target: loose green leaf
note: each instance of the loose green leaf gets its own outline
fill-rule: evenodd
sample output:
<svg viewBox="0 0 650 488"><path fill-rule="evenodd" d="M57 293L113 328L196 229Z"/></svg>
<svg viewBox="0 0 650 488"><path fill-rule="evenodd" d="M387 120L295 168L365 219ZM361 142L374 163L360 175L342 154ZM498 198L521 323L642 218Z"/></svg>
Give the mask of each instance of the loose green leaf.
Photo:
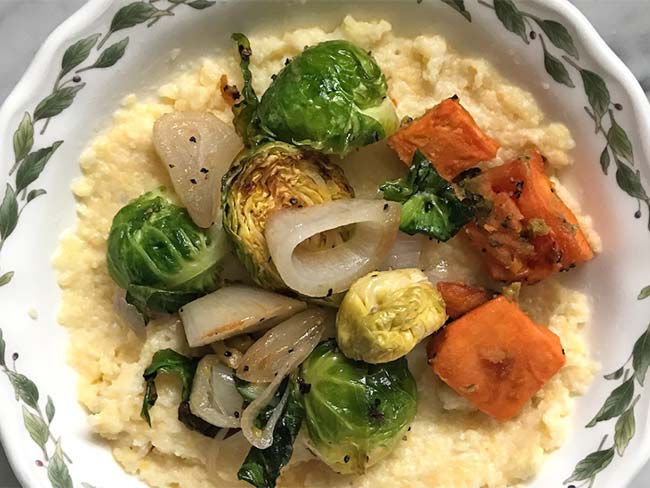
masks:
<svg viewBox="0 0 650 488"><path fill-rule="evenodd" d="M564 25L558 22L551 20L544 20L537 18L533 18L553 44L554 45L576 59L579 59L579 54L576 48L572 37Z"/></svg>
<svg viewBox="0 0 650 488"><path fill-rule="evenodd" d="M53 402L50 396L48 396L45 410L48 421L49 422L51 423L55 415L55 407Z"/></svg>
<svg viewBox="0 0 650 488"><path fill-rule="evenodd" d="M612 115L612 124L607 134L607 140L614 153L632 163L634 158L632 144L626 132L616 121Z"/></svg>
<svg viewBox="0 0 650 488"><path fill-rule="evenodd" d="M101 53L99 57L93 65L85 69L103 68L107 68L112 66L123 57L124 54L129 42L129 37L127 37L122 40L110 46Z"/></svg>
<svg viewBox="0 0 650 488"><path fill-rule="evenodd" d="M34 122L39 120L53 117L59 114L70 106L78 92L85 86L85 83L81 83L74 86L63 87L55 91L40 102L37 106L34 112Z"/></svg>
<svg viewBox="0 0 650 488"><path fill-rule="evenodd" d="M13 277L15 272L11 271L0 275L0 287L5 285L9 283Z"/></svg>
<svg viewBox="0 0 650 488"><path fill-rule="evenodd" d="M613 390L609 397L606 400L604 404L596 415L586 426L588 428L595 426L598 422L605 421L618 416L621 415L630 404L634 393L634 376L632 376L617 388Z"/></svg>
<svg viewBox="0 0 650 488"><path fill-rule="evenodd" d="M565 484L571 482L582 481L590 479L605 469L611 462L615 453L614 447L611 448L597 451L592 453L587 456L577 464L572 474L568 479L564 481Z"/></svg>
<svg viewBox="0 0 650 488"><path fill-rule="evenodd" d="M570 76L568 71L562 62L548 51L544 45L544 63L546 70L556 82L563 84L571 88L576 87Z"/></svg>
<svg viewBox="0 0 650 488"><path fill-rule="evenodd" d="M497 16L508 31L518 34L527 45L529 42L527 32L523 16L512 0L494 0L494 8Z"/></svg>
<svg viewBox="0 0 650 488"><path fill-rule="evenodd" d="M611 159L609 153L609 149L607 145L601 154L600 158L600 162L601 168L604 174L606 175L608 174L608 170L611 163Z"/></svg>
<svg viewBox="0 0 650 488"><path fill-rule="evenodd" d="M60 447L57 444L57 451L51 458L48 464L47 473L48 471L48 477L53 488L73 488L73 483L69 473L68 467L65 463Z"/></svg>
<svg viewBox="0 0 650 488"><path fill-rule="evenodd" d="M472 21L471 13L465 8L464 0L442 0L442 2L448 5L457 11L462 15L470 22Z"/></svg>
<svg viewBox="0 0 650 488"><path fill-rule="evenodd" d="M15 228L18 221L18 205L15 193L13 189L9 183L7 183L3 200L0 206L0 239L4 240L12 233Z"/></svg>
<svg viewBox="0 0 650 488"><path fill-rule="evenodd" d="M181 379L182 385L182 400L185 401L189 400L192 383L198 362L197 358L189 358L178 353L171 349L158 350L153 356L151 363L145 370L143 376L146 382L145 394L141 411L141 417L146 420L149 425L151 425L149 410L155 403L157 399L157 395L155 387L155 379L158 373L169 373L177 375Z"/></svg>
<svg viewBox="0 0 650 488"><path fill-rule="evenodd" d="M29 202L38 197L47 193L46 190L42 189L35 189L28 192L26 201Z"/></svg>
<svg viewBox="0 0 650 488"><path fill-rule="evenodd" d="M609 380L616 380L620 379L623 375L625 370L625 366L622 366L622 367L615 371L609 374L605 375L604 374L604 379Z"/></svg>
<svg viewBox="0 0 650 488"><path fill-rule="evenodd" d="M189 6L195 9L201 10L210 7L216 3L215 1L203 0L195 0L193 1L188 3Z"/></svg>
<svg viewBox="0 0 650 488"><path fill-rule="evenodd" d="M49 430L47 424L38 416L32 413L23 405L22 411L24 424L26 429L30 436L39 447L43 448L47 442L49 435Z"/></svg>
<svg viewBox="0 0 650 488"><path fill-rule="evenodd" d="M615 434L614 438L617 452L622 457L631 440L634 436L636 427L635 422L634 410L635 404L634 404L622 414L618 419L615 425Z"/></svg>
<svg viewBox="0 0 650 488"><path fill-rule="evenodd" d="M49 160L63 142L64 141L58 141L49 147L40 149L37 151L29 154L19 168L16 175L16 193L18 193L27 187L38 178Z"/></svg>
<svg viewBox="0 0 650 488"><path fill-rule="evenodd" d="M237 132L242 138L247 146L255 146L260 132L257 111L259 105L259 101L252 84L252 74L249 67L252 54L250 43L247 37L243 34L239 33L235 33L231 37L237 44L238 51L240 56L240 68L244 82L244 85L241 91L242 100L235 104L232 109L234 117L234 125Z"/></svg>
<svg viewBox="0 0 650 488"><path fill-rule="evenodd" d="M637 199L646 200L648 199L647 194L641 182L640 173L638 170L636 172L628 166L620 161L617 161L616 181L620 188L624 190L627 194Z"/></svg>
<svg viewBox="0 0 650 488"><path fill-rule="evenodd" d="M650 295L650 285L648 285L641 290L637 298L638 300L642 300L648 298Z"/></svg>
<svg viewBox="0 0 650 488"><path fill-rule="evenodd" d="M136 25L147 21L155 14L160 11L155 6L147 2L140 1L129 4L123 7L117 11L112 20L110 27L110 32L112 33L124 29L132 27Z"/></svg>
<svg viewBox="0 0 650 488"><path fill-rule="evenodd" d="M33 137L34 133L33 124L29 113L25 112L23 118L13 136L13 146L15 158L15 162L17 163L23 159L29 152L32 149L34 140Z"/></svg>
<svg viewBox="0 0 650 488"><path fill-rule="evenodd" d="M0 366L4 367L6 366L5 357L6 344L3 336L3 332L1 328L0 331Z"/></svg>
<svg viewBox="0 0 650 488"><path fill-rule="evenodd" d="M650 325L643 334L636 340L633 350L633 363L634 375L641 386L643 386L648 368L650 365Z"/></svg>
<svg viewBox="0 0 650 488"><path fill-rule="evenodd" d="M14 389L16 400L20 399L27 405L34 409L38 408L39 393L37 387L30 379L23 375L12 371L8 371L7 374Z"/></svg>
<svg viewBox="0 0 650 488"><path fill-rule="evenodd" d="M590 105L594 113L596 120L596 130L600 129L602 117L607 113L611 99L609 91L605 82L599 75L591 71L585 69L581 69L580 72L586 94Z"/></svg>
<svg viewBox="0 0 650 488"><path fill-rule="evenodd" d="M61 67L60 77L62 77L87 59L92 49L102 34L94 34L90 36L80 40L70 46L65 52L62 60Z"/></svg>

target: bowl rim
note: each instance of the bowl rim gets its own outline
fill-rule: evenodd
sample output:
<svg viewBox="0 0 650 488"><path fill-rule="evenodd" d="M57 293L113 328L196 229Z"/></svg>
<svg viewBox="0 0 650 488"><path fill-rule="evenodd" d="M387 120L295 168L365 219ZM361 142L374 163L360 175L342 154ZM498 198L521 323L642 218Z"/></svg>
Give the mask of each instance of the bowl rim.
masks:
<svg viewBox="0 0 650 488"><path fill-rule="evenodd" d="M581 48L590 56L601 71L617 82L631 99L635 125L639 134L650 134L650 102L637 79L627 66L609 46L584 14L569 0L529 0L534 4L540 5L562 19L575 30L582 41ZM25 71L0 107L0 134L10 134L9 122L20 106L28 102L33 91L42 83L49 64L54 55L65 43L76 36L90 23L100 18L114 5L119 5L122 0L89 0L53 30L42 43ZM31 464L25 462L25 458L16 450L11 449L9 430L4 419L0 417L0 442L4 448L9 464L22 487L29 487L29 468ZM650 459L650 436L641 439L636 458L627 457L627 469L621 471L623 486L628 486ZM642 153L650 156L650 138L639 137ZM641 158L639 165L650 169L650 160ZM650 410L645 420L646 427L650 430Z"/></svg>

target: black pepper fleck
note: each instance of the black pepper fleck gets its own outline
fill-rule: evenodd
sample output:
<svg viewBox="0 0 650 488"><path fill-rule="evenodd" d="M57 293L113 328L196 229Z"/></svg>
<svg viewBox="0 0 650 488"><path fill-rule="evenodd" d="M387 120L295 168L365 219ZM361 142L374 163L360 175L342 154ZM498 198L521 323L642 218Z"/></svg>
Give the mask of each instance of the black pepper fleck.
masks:
<svg viewBox="0 0 650 488"><path fill-rule="evenodd" d="M330 288L329 290L328 288L327 297L331 297L333 293L333 289Z"/></svg>
<svg viewBox="0 0 650 488"><path fill-rule="evenodd" d="M458 95L456 94L455 94L451 97L452 98L450 99L455 101L459 99Z"/></svg>
<svg viewBox="0 0 650 488"><path fill-rule="evenodd" d="M230 357L232 356L232 352L227 350L227 351L224 352L224 356L226 357Z"/></svg>
<svg viewBox="0 0 650 488"><path fill-rule="evenodd" d="M384 204L383 209L386 210L387 210L389 206L386 202L386 204Z"/></svg>
<svg viewBox="0 0 650 488"><path fill-rule="evenodd" d="M297 198L293 197L291 197L289 201L290 204L293 205L297 204L298 201Z"/></svg>
<svg viewBox="0 0 650 488"><path fill-rule="evenodd" d="M176 165L170 164L168 166L173 169L175 166Z"/></svg>
<svg viewBox="0 0 650 488"><path fill-rule="evenodd" d="M197 142L197 140L195 136L191 136L189 139L190 142L195 143Z"/></svg>
<svg viewBox="0 0 650 488"><path fill-rule="evenodd" d="M310 392L311 388L311 384L305 382L303 378L298 376L298 380L299 390L301 394L307 394Z"/></svg>
<svg viewBox="0 0 650 488"><path fill-rule="evenodd" d="M294 352L294 348L290 348L288 351L288 353L293 353Z"/></svg>
<svg viewBox="0 0 650 488"><path fill-rule="evenodd" d="M249 370L249 366L247 365L246 365L243 367L243 371L246 372L250 371Z"/></svg>
<svg viewBox="0 0 650 488"><path fill-rule="evenodd" d="M200 170L201 173L206 174L210 171L206 168L204 167L203 166Z"/></svg>
<svg viewBox="0 0 650 488"><path fill-rule="evenodd" d="M197 185L197 180L195 178L191 178L190 181L191 183L195 185L196 183Z"/></svg>
<svg viewBox="0 0 650 488"><path fill-rule="evenodd" d="M233 414L236 419L238 419L240 417L240 413L237 411L235 411L234 414Z"/></svg>
<svg viewBox="0 0 650 488"><path fill-rule="evenodd" d="M348 463L350 461L350 457L349 455L345 455L344 458L344 463Z"/></svg>

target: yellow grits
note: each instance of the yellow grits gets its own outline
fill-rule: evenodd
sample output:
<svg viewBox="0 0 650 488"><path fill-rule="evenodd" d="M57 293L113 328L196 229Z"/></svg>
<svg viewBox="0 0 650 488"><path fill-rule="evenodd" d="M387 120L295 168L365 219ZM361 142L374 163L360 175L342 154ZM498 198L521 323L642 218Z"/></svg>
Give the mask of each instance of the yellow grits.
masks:
<svg viewBox="0 0 650 488"><path fill-rule="evenodd" d="M160 88L158 98L139 103L134 95L126 98L109 128L92 142L81 158L82 177L72 187L77 199L78 224L75 230L64 238L55 261L64 298L59 319L70 330L69 360L79 374L79 400L88 409L90 428L109 442L118 463L153 487L193 487L249 486L236 481L236 472L248 449L241 433L221 442L187 430L177 419L180 384L162 375L158 382L158 402L151 412L153 429L139 417L144 385L141 375L155 351L167 347L189 353L181 324L175 319L150 323L143 343L112 310L116 288L106 270L106 240L113 216L122 206L145 191L170 183L152 145L152 125L159 116L173 110L208 110L228 122L232 117L218 89L221 75L240 83L235 53L226 59L205 59ZM357 478L337 475L317 460L298 442L291 464L285 469L278 486L490 488L516 486L538 473L547 454L562 444L569 426L574 396L583 393L592 379L593 365L586 350L584 329L590 318L588 297L562 287L552 280L524 290L521 304L534 319L549 326L560 336L567 355L567 365L534 398L516 419L502 424L478 412L439 381L427 365L421 345L408 356L419 390L418 414L410 431L389 457ZM388 22L358 22L349 17L332 32L310 27L275 37L252 38L254 76L258 92L262 92L287 58L297 55L305 46L327 39L345 38L371 51L387 77L390 97L396 104L399 116L417 116L443 99L456 94L486 132L502 145L496 163L516 156L526 145L537 144L552 169L572 164L568 152L575 145L566 126L548 122L531 95L502 78L486 60L460 56L439 36L396 38ZM483 282L474 260L458 242L427 245L421 265L434 268L447 277ZM377 184L349 175L358 192L373 191ZM590 234L597 248L597 236Z"/></svg>

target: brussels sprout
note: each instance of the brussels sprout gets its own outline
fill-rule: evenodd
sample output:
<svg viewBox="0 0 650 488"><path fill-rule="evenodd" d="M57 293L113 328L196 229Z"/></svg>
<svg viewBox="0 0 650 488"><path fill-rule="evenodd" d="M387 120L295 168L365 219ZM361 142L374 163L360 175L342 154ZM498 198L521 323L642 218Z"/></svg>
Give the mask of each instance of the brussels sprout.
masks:
<svg viewBox="0 0 650 488"><path fill-rule="evenodd" d="M185 304L219 287L218 264L227 251L227 242L223 233L216 229L204 230L195 225L184 208L175 205L158 192L149 192L130 202L115 215L108 239L107 262L110 275L119 286L127 291L127 301L133 304L145 315L153 311L171 313L176 311Z"/></svg>
<svg viewBox="0 0 650 488"><path fill-rule="evenodd" d="M400 269L391 271L373 272L356 281L349 290L343 300L337 316L337 342L344 354L353 359L361 360L371 363L382 363L394 360L407 354L424 338L437 330L444 324L446 319L445 304L440 294L419 269Z"/></svg>
<svg viewBox="0 0 650 488"><path fill-rule="evenodd" d="M223 227L234 244L236 252L256 283L266 288L278 290L287 289L271 259L264 234L268 216L274 211L284 208L309 206L340 199L352 198L354 194L341 168L329 162L326 156L310 151L306 151L284 143L272 142L250 150L224 175L222 193ZM320 247L341 241L346 235L345 230L335 230L325 235L316 236L306 244Z"/></svg>
<svg viewBox="0 0 650 488"><path fill-rule="evenodd" d="M234 34L233 38L238 44L245 84L243 92L244 100L235 107L235 125L249 146L265 139L278 140L301 146L306 146L325 153L343 155L354 149L373 143L395 132L400 125L393 105L387 95L387 84L382 71L369 53L347 41L341 40L326 41L306 49L281 70L259 101L251 85L251 74L248 66L251 50L247 38L241 34Z"/></svg>
<svg viewBox="0 0 650 488"><path fill-rule="evenodd" d="M415 381L408 368L406 358L380 365L374 365L347 359L338 348L334 340L329 340L318 345L299 369L297 377L293 380L300 393L306 414L305 423L309 437L310 447L335 471L346 474L361 473L390 453L415 417L417 400L417 389Z"/></svg>

